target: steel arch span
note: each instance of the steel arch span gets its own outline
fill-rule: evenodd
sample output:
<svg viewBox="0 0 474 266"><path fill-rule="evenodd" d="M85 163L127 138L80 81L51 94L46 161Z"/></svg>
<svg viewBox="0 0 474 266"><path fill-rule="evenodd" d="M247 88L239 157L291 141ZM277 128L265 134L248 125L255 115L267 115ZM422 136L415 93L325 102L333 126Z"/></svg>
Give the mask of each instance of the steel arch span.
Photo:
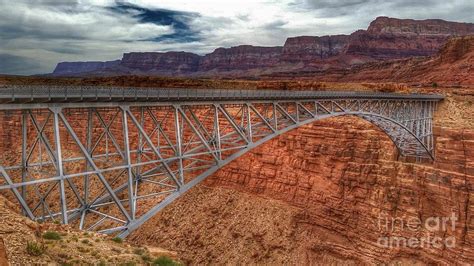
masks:
<svg viewBox="0 0 474 266"><path fill-rule="evenodd" d="M434 161L433 117L437 104L443 97L435 95L395 94L354 92L200 90L68 87L0 87L0 119L4 125L2 129L10 139L0 141L3 157L0 167L0 189L18 200L24 214L34 220L59 220L66 224L72 224L84 230L93 230L125 237L178 197L216 171L248 151L285 132L318 120L339 116L357 116L375 125L388 135L397 148L400 156Z"/></svg>

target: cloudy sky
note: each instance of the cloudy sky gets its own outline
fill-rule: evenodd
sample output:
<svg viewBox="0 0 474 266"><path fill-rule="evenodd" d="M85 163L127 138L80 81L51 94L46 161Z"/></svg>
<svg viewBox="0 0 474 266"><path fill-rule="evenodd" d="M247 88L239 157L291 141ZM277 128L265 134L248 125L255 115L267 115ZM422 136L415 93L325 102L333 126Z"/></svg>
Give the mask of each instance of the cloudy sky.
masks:
<svg viewBox="0 0 474 266"><path fill-rule="evenodd" d="M52 72L58 61L101 61L121 58L122 53L134 51L188 51L202 54L210 52L217 47L227 47L243 44L270 46L282 45L288 36L350 33L358 29L365 29L376 16L422 19L433 18L464 22L474 22L474 0L468 0L280 0L119 0L0 0L0 73L9 74L32 74Z"/></svg>

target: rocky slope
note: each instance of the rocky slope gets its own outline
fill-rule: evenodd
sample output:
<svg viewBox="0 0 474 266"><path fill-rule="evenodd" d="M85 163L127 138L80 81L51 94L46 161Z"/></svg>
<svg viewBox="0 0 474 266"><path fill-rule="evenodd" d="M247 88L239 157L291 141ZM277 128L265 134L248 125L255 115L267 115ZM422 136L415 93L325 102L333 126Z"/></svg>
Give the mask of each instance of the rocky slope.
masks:
<svg viewBox="0 0 474 266"><path fill-rule="evenodd" d="M265 264L306 264L310 265L383 263L412 265L441 264L468 264L474 261L474 229L473 216L474 144L473 95L451 95L440 107L435 119L436 148L437 160L434 164L414 164L397 161L394 147L387 136L366 122L352 118L340 118L323 121L297 129L268 142L230 164L211 177L200 187L192 190L147 223L130 237L134 243L157 243L171 249L188 252L184 255L185 261L194 264L220 263ZM454 246L448 246L447 242L439 246L410 247L400 246L385 247L378 242L385 237L397 237L423 239L429 236L455 240ZM448 217L452 215L456 217L454 228L436 229L424 226L414 230L406 225L416 218L423 222L438 217ZM384 226L396 218L394 226Z"/></svg>
<svg viewBox="0 0 474 266"><path fill-rule="evenodd" d="M171 76L177 75L186 76L199 76L206 77L211 76L238 77L258 76L264 74L285 72L302 73L309 71L332 69L330 68L346 69L352 66L374 61L419 56L426 56L435 54L449 37L474 34L474 24L451 22L440 20L415 20L378 17L369 26L367 30L359 30L349 35L319 36L303 36L288 38L283 47L263 47L244 45L228 48L218 48L214 52L202 56L191 53L181 52L169 52L165 53L151 52L138 52L125 54L119 64L101 64L97 62L69 62L59 63L52 76L103 75L133 74Z"/></svg>
<svg viewBox="0 0 474 266"><path fill-rule="evenodd" d="M351 40L346 49L346 54L353 55L362 55L369 56L376 59L391 59L418 56L427 56L435 54L450 36L461 36L474 34L474 24L450 22L446 21L433 19L425 20L399 19L394 19L386 17L379 17L371 23L366 31L358 31L352 34Z"/></svg>
<svg viewBox="0 0 474 266"><path fill-rule="evenodd" d="M398 60L367 64L345 71L332 71L307 73L307 75L320 80L333 81L347 81L386 82L395 81L416 84L430 84L450 86L451 85L474 85L474 35L468 36L452 38L447 42L435 56L429 57L410 59ZM272 76L293 76L298 74L293 73L280 74Z"/></svg>
<svg viewBox="0 0 474 266"><path fill-rule="evenodd" d="M10 202L0 195L0 266L15 265L94 265L148 265L160 257L176 257L176 253L151 246L133 245L113 239L109 236L88 232L80 232L59 224L40 224L32 221L16 213L17 205Z"/></svg>

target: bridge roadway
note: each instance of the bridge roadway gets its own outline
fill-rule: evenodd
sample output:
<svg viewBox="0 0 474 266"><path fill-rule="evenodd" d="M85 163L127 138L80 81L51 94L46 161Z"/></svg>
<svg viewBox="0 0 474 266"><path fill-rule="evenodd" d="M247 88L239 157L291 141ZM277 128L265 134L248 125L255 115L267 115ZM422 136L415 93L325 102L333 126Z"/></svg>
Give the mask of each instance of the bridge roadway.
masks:
<svg viewBox="0 0 474 266"><path fill-rule="evenodd" d="M218 89L189 89L167 88L149 88L115 87L75 86L11 86L0 86L0 103L4 103L12 104L16 103L25 104L43 104L52 103L75 104L84 102L89 103L100 102L98 103L117 102L168 102L175 101L179 102L234 101L263 100L281 100L344 99L371 99L414 100L442 100L444 96L432 94L407 94L359 91L300 91L278 90L240 90ZM0 106L0 108L23 108L17 105L12 107L4 106Z"/></svg>
<svg viewBox="0 0 474 266"><path fill-rule="evenodd" d="M433 115L443 96L430 94L401 94L373 92L248 90L222 90L200 89L38 86L0 86L0 119L6 127L1 129L11 143L5 143L6 138L0 140L1 153L5 159L0 162L0 188L8 197L17 199L25 215L37 221L52 220L74 225L79 228L126 236L188 190L225 165L265 142L290 130L323 119L340 116L351 116L363 119L378 127L392 140L400 157L418 161L434 161Z"/></svg>

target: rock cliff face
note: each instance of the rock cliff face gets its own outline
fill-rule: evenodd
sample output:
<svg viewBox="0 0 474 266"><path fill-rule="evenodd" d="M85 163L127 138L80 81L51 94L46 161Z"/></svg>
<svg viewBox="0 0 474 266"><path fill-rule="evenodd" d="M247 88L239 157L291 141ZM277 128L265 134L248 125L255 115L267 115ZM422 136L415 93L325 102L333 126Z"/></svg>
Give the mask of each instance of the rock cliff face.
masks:
<svg viewBox="0 0 474 266"><path fill-rule="evenodd" d="M439 19L416 20L410 19L400 19L385 17L379 17L370 23L366 33L377 35L385 34L398 35L423 35L428 36L433 35L458 36L472 34L474 31L474 24L470 23L462 23L446 21Z"/></svg>
<svg viewBox="0 0 474 266"><path fill-rule="evenodd" d="M270 67L277 65L280 61L282 47L261 47L246 45L239 46L228 48L218 48L213 52L204 56L201 60L199 67L199 71L220 70L235 70Z"/></svg>
<svg viewBox="0 0 474 266"><path fill-rule="evenodd" d="M474 84L474 36L451 37L435 56L420 58L411 58L368 63L345 71L329 71L317 73L317 72L310 73L313 78L317 77L318 80L335 81L384 82L382 81L390 82L395 81L416 84L427 84L431 85L435 84L447 86L454 85L461 86L465 86ZM286 73L290 76L298 75L296 73ZM278 73L280 77L285 73Z"/></svg>
<svg viewBox="0 0 474 266"><path fill-rule="evenodd" d="M308 62L326 59L338 55L342 53L352 37L348 35L335 35L333 36L324 36L320 37L314 36L303 36L288 38L286 41L283 49L282 60L289 62Z"/></svg>
<svg viewBox="0 0 474 266"><path fill-rule="evenodd" d="M108 61L102 62L98 61L80 62L62 62L58 64L52 74L56 76L62 76L75 75L83 73L88 73L100 71L118 66L120 64L120 60L116 60L114 61Z"/></svg>
<svg viewBox="0 0 474 266"><path fill-rule="evenodd" d="M207 76L235 75L242 76L252 76L277 72L293 71L296 76L314 68L318 70L331 68L346 69L352 66L373 61L404 58L416 56L427 56L435 54L446 42L449 37L474 34L474 24L451 22L440 20L416 20L379 17L372 22L367 30L359 30L349 35L315 36L303 36L288 38L283 47L263 47L244 45L228 48L219 48L209 54L202 56L191 53L181 52L169 52L165 53L151 52L137 52L125 54L119 65L116 61L110 68L105 63L97 62L82 63L78 62L60 63L52 75L78 75L85 74L106 75L129 74L158 75Z"/></svg>
<svg viewBox="0 0 474 266"><path fill-rule="evenodd" d="M391 59L418 56L427 56L435 54L446 42L449 37L468 35L474 33L474 24L450 22L441 20L423 20L397 19L385 17L379 17L371 23L366 31L360 31L356 32L351 35L351 41L348 45L345 53L351 55L360 55L369 56L375 59Z"/></svg>
<svg viewBox="0 0 474 266"><path fill-rule="evenodd" d="M197 71L200 58L201 57L193 53L181 52L168 52L164 53L152 52L143 53L133 52L133 53L125 53L122 59L120 65L131 70L137 70L143 72L148 72L152 73L159 72L192 72Z"/></svg>

